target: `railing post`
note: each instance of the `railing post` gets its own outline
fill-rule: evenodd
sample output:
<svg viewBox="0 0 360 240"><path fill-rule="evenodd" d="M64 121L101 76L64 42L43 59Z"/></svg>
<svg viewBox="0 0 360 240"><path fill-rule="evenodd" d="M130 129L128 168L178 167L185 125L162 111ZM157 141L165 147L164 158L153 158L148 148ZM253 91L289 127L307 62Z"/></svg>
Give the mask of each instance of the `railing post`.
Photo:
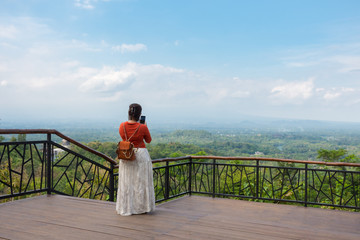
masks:
<svg viewBox="0 0 360 240"><path fill-rule="evenodd" d="M169 175L169 163L167 160L166 164L165 173L165 200L169 199L169 184L170 186L169 180L170 176Z"/></svg>
<svg viewBox="0 0 360 240"><path fill-rule="evenodd" d="M109 178L110 189L109 187L110 192L109 201L113 202L114 200L114 194L115 196L114 191L114 166L111 162L110 164L110 171L109 175L110 179Z"/></svg>
<svg viewBox="0 0 360 240"><path fill-rule="evenodd" d="M256 160L256 199L260 198L259 197L259 160Z"/></svg>
<svg viewBox="0 0 360 240"><path fill-rule="evenodd" d="M305 163L305 207L307 207L308 198L307 193L308 195L308 175L307 177L308 173L308 163Z"/></svg>
<svg viewBox="0 0 360 240"><path fill-rule="evenodd" d="M47 194L51 194L52 190L52 166L51 168L52 160L51 142L51 135L49 132L47 135L47 143L46 154L47 172Z"/></svg>
<svg viewBox="0 0 360 240"><path fill-rule="evenodd" d="M189 190L189 194L191 197L192 191L192 159L190 156L189 163L189 178L188 176L189 181L188 190L189 188L188 192Z"/></svg>
<svg viewBox="0 0 360 240"><path fill-rule="evenodd" d="M212 179L213 184L213 188L212 197L215 198L215 178L216 180L215 175L215 169L216 159L213 159L213 181Z"/></svg>

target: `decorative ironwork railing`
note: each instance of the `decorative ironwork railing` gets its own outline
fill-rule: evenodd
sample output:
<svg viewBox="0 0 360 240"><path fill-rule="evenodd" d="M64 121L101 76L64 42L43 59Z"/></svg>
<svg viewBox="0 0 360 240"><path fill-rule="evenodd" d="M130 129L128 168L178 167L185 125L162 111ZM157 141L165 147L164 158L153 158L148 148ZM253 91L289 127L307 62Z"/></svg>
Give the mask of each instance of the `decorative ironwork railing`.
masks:
<svg viewBox="0 0 360 240"><path fill-rule="evenodd" d="M188 194L204 194L216 197L230 197L278 202L297 203L304 205L328 206L342 208L360 209L360 164L352 163L338 163L267 158L226 157L208 156L185 156L187 157L161 159L153 160L154 187L157 203ZM107 156L69 138L55 130L10 130L0 129L0 134L38 134L42 136L41 140L14 142L0 142L0 200L45 192L49 194L54 193L87 198L114 201L116 197L117 175L114 171L117 167L117 162ZM53 138L65 139L75 146L70 148L65 147L56 142ZM62 153L56 155L56 149Z"/></svg>
<svg viewBox="0 0 360 240"><path fill-rule="evenodd" d="M162 165L154 167L154 183L156 197L158 202L163 201L187 194L204 194L216 197L232 197L244 199L251 199L265 201L296 203L306 206L310 205L327 206L342 208L360 209L360 164L354 163L342 163L266 158L238 157L196 156L189 156L185 157L154 160L153 164Z"/></svg>
<svg viewBox="0 0 360 240"><path fill-rule="evenodd" d="M114 192L113 171L113 167L116 163L113 159L82 144L66 136L55 130L8 130L0 129L0 134L39 134L41 139L45 138L46 140L14 142L0 142L0 200L38 193L45 192L49 194L54 193L93 199L109 200L113 201ZM73 144L72 148L65 147L53 141L52 136L64 139ZM60 153L56 154L55 147Z"/></svg>

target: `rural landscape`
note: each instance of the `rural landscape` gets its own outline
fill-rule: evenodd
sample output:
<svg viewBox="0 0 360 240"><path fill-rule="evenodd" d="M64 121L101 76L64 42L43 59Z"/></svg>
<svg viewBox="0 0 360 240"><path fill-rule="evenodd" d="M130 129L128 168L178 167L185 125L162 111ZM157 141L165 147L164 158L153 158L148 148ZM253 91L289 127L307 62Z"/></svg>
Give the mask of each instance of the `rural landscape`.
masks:
<svg viewBox="0 0 360 240"><path fill-rule="evenodd" d="M237 129L230 125L224 127L215 123L211 124L192 125L188 124L156 124L152 129L149 125L153 140L147 146L152 159L175 157L190 155L212 155L217 156L248 157L252 156L304 160L340 161L347 162L360 162L360 124L339 122L277 120L257 122L245 121L237 123ZM86 124L86 128L76 123L69 124L60 122L55 124L43 123L2 123L2 127L21 129L21 126L28 126L32 128L39 128L56 129L69 137L111 157L115 159L115 152L117 143L120 139L116 122L98 124L92 123ZM8 141L17 141L20 137L16 136L6 136ZM28 136L27 140L33 138L35 136Z"/></svg>
<svg viewBox="0 0 360 240"><path fill-rule="evenodd" d="M0 0L0 239L185 239L264 239L268 240L309 239L360 240L360 0L339 1L319 0L288 1L188 0L177 1L147 0Z"/></svg>

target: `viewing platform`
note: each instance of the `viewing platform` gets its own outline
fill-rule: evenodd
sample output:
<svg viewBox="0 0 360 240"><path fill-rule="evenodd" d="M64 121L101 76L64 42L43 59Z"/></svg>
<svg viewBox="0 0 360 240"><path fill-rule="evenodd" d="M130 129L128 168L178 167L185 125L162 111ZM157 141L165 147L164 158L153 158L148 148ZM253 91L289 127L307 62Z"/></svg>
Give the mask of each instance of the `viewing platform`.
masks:
<svg viewBox="0 0 360 240"><path fill-rule="evenodd" d="M56 195L45 195L36 197L0 204L0 239L143 239L264 239L285 240L294 239L313 239L356 240L360 239L360 213L352 212L268 203L262 203L229 199L194 196L187 196L157 205L156 210L152 213L124 217L115 213L115 203L111 202Z"/></svg>
<svg viewBox="0 0 360 240"><path fill-rule="evenodd" d="M117 161L78 142L54 130L12 130L0 129L0 135L9 134L36 134L36 140L0 142L0 201L5 202L0 204L0 239L205 239L360 239L360 163L327 162L251 157L189 156L153 160L154 189L157 207L154 212L126 217L116 214L115 207L117 184ZM71 146L65 147L58 143L59 138L70 142ZM54 156L54 147L64 150L58 156Z"/></svg>

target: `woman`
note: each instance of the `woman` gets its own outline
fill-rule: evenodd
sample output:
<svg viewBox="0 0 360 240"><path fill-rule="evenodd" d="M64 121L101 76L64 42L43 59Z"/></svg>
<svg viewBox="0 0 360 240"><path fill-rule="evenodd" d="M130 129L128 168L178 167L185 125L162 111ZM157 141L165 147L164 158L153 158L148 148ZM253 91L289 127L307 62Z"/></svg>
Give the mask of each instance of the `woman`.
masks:
<svg viewBox="0 0 360 240"><path fill-rule="evenodd" d="M152 141L150 133L146 124L137 123L141 115L142 107L138 104L130 104L128 114L129 120L120 124L119 131L120 135L123 140L126 140L125 131L128 138L131 137L130 142L134 143L136 159L132 161L120 160L119 165L119 176L116 209L117 213L124 216L128 216L134 214L140 214L149 212L155 209L155 200L153 182L153 177L152 162L145 145L144 140L148 143Z"/></svg>

